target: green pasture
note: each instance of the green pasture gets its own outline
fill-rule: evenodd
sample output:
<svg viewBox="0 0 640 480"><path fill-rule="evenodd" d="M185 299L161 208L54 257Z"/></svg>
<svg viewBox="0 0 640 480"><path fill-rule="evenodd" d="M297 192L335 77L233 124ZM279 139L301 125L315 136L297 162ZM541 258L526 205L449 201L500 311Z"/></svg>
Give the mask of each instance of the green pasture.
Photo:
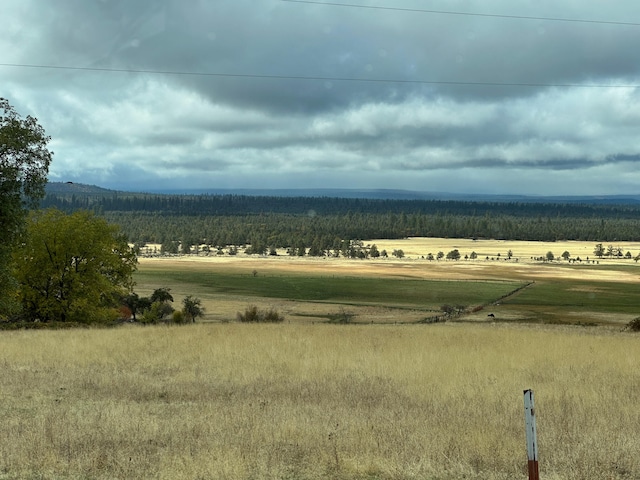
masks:
<svg viewBox="0 0 640 480"><path fill-rule="evenodd" d="M502 280L428 280L415 278L314 275L273 271L261 271L254 276L251 272L232 270L219 270L146 268L142 266L135 276L138 291L145 294L159 287L169 287L177 294L191 294L204 298L251 299L259 305L261 297L267 304L269 299L348 306L372 306L430 312L437 312L445 304L470 308L498 304L488 309L459 318L473 320L487 320L487 313L494 313L496 321L512 321L542 323L623 324L640 315L640 285L634 283L553 278L552 275L529 285L524 279Z"/></svg>
<svg viewBox="0 0 640 480"><path fill-rule="evenodd" d="M638 285L626 283L597 282L578 282L547 281L537 283L504 302L510 305L544 305L552 307L599 312L632 313L640 313L640 289Z"/></svg>
<svg viewBox="0 0 640 480"><path fill-rule="evenodd" d="M515 320L539 323L573 323L593 325L598 324L626 324L632 319L640 315L640 286L632 283L620 282L562 280L547 279L534 284L501 302L502 320Z"/></svg>
<svg viewBox="0 0 640 480"><path fill-rule="evenodd" d="M428 310L438 310L443 304L471 306L489 304L521 287L525 283L518 281L440 281L413 279L339 276L286 275L281 273L252 275L252 274L220 271L210 272L194 270L146 270L142 268L134 276L139 287L164 286L185 288L190 287L197 293L202 293L233 296L245 296L282 299L306 302L326 302L349 305L380 305L399 308L406 307Z"/></svg>

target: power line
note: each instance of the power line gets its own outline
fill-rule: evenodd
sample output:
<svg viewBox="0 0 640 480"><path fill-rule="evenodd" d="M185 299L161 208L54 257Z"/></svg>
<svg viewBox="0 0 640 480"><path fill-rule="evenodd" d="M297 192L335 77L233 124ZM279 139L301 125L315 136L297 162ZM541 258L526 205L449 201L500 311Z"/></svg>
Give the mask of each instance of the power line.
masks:
<svg viewBox="0 0 640 480"><path fill-rule="evenodd" d="M595 88L640 88L640 84L583 84L561 83L513 82L486 82L472 81L420 80L385 78L342 77L288 75L254 74L248 74L221 72L207 72L160 70L134 69L99 67L86 67L55 65L0 63L0 67L65 70L76 71L143 74L185 76L211 77L286 80L341 82L388 83L433 85L458 86L483 86L520 87Z"/></svg>
<svg viewBox="0 0 640 480"><path fill-rule="evenodd" d="M508 19L527 20L548 21L595 24L630 26L640 26L640 23L632 22L581 19L548 17L541 17L517 15L490 14L482 13L435 10L380 6L373 6L343 3L329 2L323 2L308 0L280 0L284 2L320 5L378 10L397 11L419 13L424 13L445 15L468 16L497 18Z"/></svg>

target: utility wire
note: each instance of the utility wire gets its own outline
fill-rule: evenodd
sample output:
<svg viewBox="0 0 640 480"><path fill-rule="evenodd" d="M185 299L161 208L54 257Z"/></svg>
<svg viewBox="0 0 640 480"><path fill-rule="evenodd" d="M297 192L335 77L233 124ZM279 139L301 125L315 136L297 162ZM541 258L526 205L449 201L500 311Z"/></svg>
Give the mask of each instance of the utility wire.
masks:
<svg viewBox="0 0 640 480"><path fill-rule="evenodd" d="M420 13L424 13L446 15L469 16L509 19L547 21L598 24L630 26L640 26L640 23L632 22L581 19L548 17L542 17L515 15L492 14L451 11L421 9L381 6L373 6L343 3L329 2L323 2L308 0L280 0L284 2L342 7L369 9Z"/></svg>
<svg viewBox="0 0 640 480"><path fill-rule="evenodd" d="M565 87L588 88L640 88L640 84L589 84L518 82L490 82L460 81L420 80L385 78L343 77L310 76L294 75L247 74L220 72L205 72L137 69L98 67L86 67L55 65L0 63L0 67L65 70L94 72L127 73L162 75L239 78L289 80L341 82L390 83L461 86L495 86L518 87Z"/></svg>

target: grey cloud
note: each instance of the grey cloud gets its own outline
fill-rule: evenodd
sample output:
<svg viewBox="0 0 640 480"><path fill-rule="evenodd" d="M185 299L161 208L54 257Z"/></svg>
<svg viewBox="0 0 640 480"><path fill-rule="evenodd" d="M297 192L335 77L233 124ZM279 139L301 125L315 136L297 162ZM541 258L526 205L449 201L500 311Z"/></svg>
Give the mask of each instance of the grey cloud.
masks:
<svg viewBox="0 0 640 480"><path fill-rule="evenodd" d="M478 190L495 187L496 174L508 180L500 189L535 187L516 183L522 171L536 183L553 171L582 177L584 188L597 189L597 171L626 170L625 189L633 185L631 167L638 159L637 131L640 126L639 92L635 89L589 88L588 84L637 84L640 55L635 42L638 27L396 12L290 3L277 0L189 2L174 0L61 0L53 4L36 0L7 0L5 10L12 20L0 35L0 63L53 64L78 67L232 74L205 76L0 67L1 95L9 97L19 110L37 116L54 139L53 178L88 178L112 184L147 180L155 184L223 182L227 185L302 183L316 186L322 182L383 187L456 186L443 172ZM523 15L620 20L640 17L640 3L628 1L585 7L578 1L518 4L505 0L457 2L435 0L428 8ZM541 189L570 187L559 181L545 184ZM402 6L424 8L424 2L407 1ZM313 77L317 79L267 78L263 76ZM364 82L356 79L388 79L396 82ZM579 88L549 86L556 84L585 85Z"/></svg>

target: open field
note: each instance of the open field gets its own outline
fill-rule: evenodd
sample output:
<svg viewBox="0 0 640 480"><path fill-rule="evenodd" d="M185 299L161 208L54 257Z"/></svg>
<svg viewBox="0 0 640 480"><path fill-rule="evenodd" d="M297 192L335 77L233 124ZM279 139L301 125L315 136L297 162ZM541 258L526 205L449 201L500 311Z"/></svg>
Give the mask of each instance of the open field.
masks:
<svg viewBox="0 0 640 480"><path fill-rule="evenodd" d="M531 387L536 393L541 479L640 479L640 417L636 412L640 389L640 337L601 329L497 324L375 325L371 326L205 323L183 327L133 327L110 330L36 331L3 332L0 336L1 389L0 394L0 479L251 479L352 479L523 480L527 477L522 390Z"/></svg>
<svg viewBox="0 0 640 480"><path fill-rule="evenodd" d="M117 329L3 332L0 336L0 479L221 479L454 480L523 480L527 477L522 390L535 389L541 477L554 480L583 479L632 480L640 477L640 416L636 413L640 394L640 335L619 330L640 312L638 264L628 260L602 260L597 263L535 262L529 257L544 255L550 246L482 242L476 253L513 249L513 260L427 261L413 254L408 259L361 260L248 256L143 258L136 276L138 292L144 295L159 287L170 287L178 306L182 296L192 294L202 298L207 311L205 322L187 326L125 326ZM412 239L395 243L376 242L381 248L430 253L464 248L461 240ZM278 309L287 320L275 325L238 324L232 320L249 304ZM439 314L441 304L466 305L468 312L446 323L416 323ZM353 316L353 325L329 325L326 321L342 311ZM566 250L580 252L594 246L575 244ZM602 325L588 328L558 323Z"/></svg>
<svg viewBox="0 0 640 480"><path fill-rule="evenodd" d="M400 260L394 258L359 260L279 256L275 257L237 256L142 258L136 278L139 292L146 294L159 287L170 287L177 298L191 293L201 298L207 310L206 320L229 321L250 304L276 308L284 314L289 322L323 321L343 310L351 314L356 322L396 323L414 322L435 316L443 304L466 306L468 311L459 320L486 321L490 312L500 321L623 325L640 315L640 265L629 259L593 259L594 244L586 242L509 242L501 241L421 238L391 241L385 240L369 241L390 252L402 248L408 257ZM428 261L421 258L429 253L448 252L457 247L463 256L475 251L479 258L475 260L445 261ZM531 260L544 255L551 250L558 257L567 250L573 258L581 257L582 262L553 261L549 263ZM619 247L635 255L640 248L639 244L624 244ZM502 297L524 285L530 285L513 296ZM506 260L508 250L513 252L513 259Z"/></svg>

